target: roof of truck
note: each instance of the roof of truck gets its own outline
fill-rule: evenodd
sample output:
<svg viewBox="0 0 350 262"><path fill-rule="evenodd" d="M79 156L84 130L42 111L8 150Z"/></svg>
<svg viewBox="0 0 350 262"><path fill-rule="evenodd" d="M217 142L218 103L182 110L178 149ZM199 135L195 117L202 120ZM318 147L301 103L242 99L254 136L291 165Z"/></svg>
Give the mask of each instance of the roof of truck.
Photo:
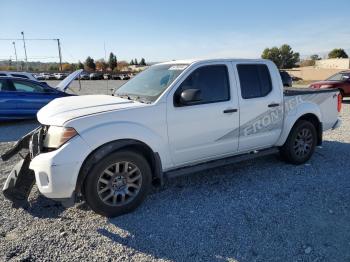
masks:
<svg viewBox="0 0 350 262"><path fill-rule="evenodd" d="M225 62L229 61L234 62L270 62L270 60L262 59L249 59L231 58L200 58L196 59L191 59L179 60L175 60L159 63L162 64L190 64L198 62Z"/></svg>

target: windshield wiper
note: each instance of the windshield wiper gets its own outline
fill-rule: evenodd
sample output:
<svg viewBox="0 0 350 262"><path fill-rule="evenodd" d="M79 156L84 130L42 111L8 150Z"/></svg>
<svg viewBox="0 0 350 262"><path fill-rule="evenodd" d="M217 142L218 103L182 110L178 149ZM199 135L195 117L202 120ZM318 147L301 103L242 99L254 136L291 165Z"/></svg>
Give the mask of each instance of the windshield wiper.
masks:
<svg viewBox="0 0 350 262"><path fill-rule="evenodd" d="M148 99L140 97L141 96L130 96L129 94L123 93L121 94L117 94L116 96L126 99L139 102L142 103L144 103L149 104L153 102L149 100Z"/></svg>
<svg viewBox="0 0 350 262"><path fill-rule="evenodd" d="M117 94L118 97L122 98L126 99L125 98L129 100L134 100L131 98L132 97L127 94Z"/></svg>

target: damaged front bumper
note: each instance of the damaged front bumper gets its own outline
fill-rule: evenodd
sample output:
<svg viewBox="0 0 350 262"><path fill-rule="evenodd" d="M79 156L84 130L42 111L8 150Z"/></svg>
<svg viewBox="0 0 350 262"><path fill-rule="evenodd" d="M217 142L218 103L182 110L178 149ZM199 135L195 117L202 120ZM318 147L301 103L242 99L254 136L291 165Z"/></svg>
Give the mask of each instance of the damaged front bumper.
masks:
<svg viewBox="0 0 350 262"><path fill-rule="evenodd" d="M24 206L28 205L28 197L35 182L35 175L33 171L29 169L29 165L31 160L30 153L28 152L23 155L25 156L21 155L22 159L16 164L8 176L3 187L3 193L6 198L12 201L14 206ZM37 128L32 131L21 138L11 149L4 153L1 157L3 161L7 161L15 155L19 153L24 149L29 149L30 140L32 139L33 134L41 128Z"/></svg>
<svg viewBox="0 0 350 262"><path fill-rule="evenodd" d="M73 205L76 199L75 192L75 187L76 181L82 161L84 154L89 151L85 142L78 136L71 141L69 147L68 143L60 148L50 152L43 150L42 141L46 131L45 127L39 127L23 137L9 150L1 156L3 161L7 161L15 155L19 153L23 158L15 166L7 178L3 188L3 193L5 197L13 202L14 206L24 206L28 205L28 198L35 181L41 194L49 198L60 202L67 207ZM22 149L26 149L24 155Z"/></svg>

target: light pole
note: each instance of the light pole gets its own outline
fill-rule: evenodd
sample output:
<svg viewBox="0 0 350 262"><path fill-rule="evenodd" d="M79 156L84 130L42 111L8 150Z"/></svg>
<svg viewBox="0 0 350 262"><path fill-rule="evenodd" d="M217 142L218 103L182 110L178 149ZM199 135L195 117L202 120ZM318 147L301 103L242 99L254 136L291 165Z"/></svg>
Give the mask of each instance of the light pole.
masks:
<svg viewBox="0 0 350 262"><path fill-rule="evenodd" d="M60 67L60 71L62 71L62 56L61 52L60 39L56 39L57 41L58 46L59 58Z"/></svg>
<svg viewBox="0 0 350 262"><path fill-rule="evenodd" d="M16 62L16 69L18 72L18 60L17 55L15 42L13 41L12 43L14 47L14 50Z"/></svg>
<svg viewBox="0 0 350 262"><path fill-rule="evenodd" d="M25 55L26 69L28 72L28 63L27 56L26 47L24 35L24 32L23 31L21 32L23 41Z"/></svg>

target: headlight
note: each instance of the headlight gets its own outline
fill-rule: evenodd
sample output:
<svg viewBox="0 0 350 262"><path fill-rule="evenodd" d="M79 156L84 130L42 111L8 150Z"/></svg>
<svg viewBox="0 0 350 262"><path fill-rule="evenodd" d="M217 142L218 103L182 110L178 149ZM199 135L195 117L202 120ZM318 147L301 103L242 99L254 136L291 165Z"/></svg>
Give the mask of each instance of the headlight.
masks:
<svg viewBox="0 0 350 262"><path fill-rule="evenodd" d="M57 149L69 140L78 134L74 128L70 127L66 127L50 126L45 136L43 143L43 147L48 148L52 148Z"/></svg>

